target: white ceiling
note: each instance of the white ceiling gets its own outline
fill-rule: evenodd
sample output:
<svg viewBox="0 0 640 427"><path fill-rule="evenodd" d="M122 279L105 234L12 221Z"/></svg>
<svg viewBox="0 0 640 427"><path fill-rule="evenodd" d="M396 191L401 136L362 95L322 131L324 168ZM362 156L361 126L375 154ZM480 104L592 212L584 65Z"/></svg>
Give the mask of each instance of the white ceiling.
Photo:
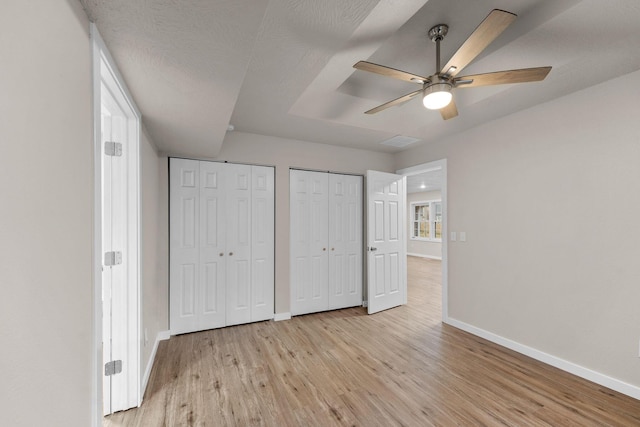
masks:
<svg viewBox="0 0 640 427"><path fill-rule="evenodd" d="M444 181L444 173L441 168L438 168L430 170L417 174L407 176L406 183L406 192L409 193L435 191L439 191L442 189L442 185Z"/></svg>
<svg viewBox="0 0 640 427"><path fill-rule="evenodd" d="M391 152L407 149L378 144L398 134L421 139L409 148L441 138L604 81L640 69L640 3L636 0L428 0L193 0L187 3L174 0L80 0L91 20L95 21L142 113L145 126L160 149L171 154L213 157L220 151L229 122L241 131L287 138ZM374 115L363 115L364 111L416 89L415 85L355 70L351 66L361 59L428 76L435 71L435 46L425 35L432 25L446 23L451 27L442 45L443 64L494 7L518 14L519 18L460 75L526 67L553 66L552 71L544 82L457 90L455 96L460 116L444 122L437 111L426 110L417 99Z"/></svg>

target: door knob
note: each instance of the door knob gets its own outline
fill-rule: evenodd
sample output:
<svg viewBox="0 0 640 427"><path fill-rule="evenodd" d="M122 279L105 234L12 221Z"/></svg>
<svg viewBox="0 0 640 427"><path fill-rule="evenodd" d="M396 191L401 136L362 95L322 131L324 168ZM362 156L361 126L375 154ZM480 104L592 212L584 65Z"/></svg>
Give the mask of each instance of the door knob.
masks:
<svg viewBox="0 0 640 427"><path fill-rule="evenodd" d="M323 248L323 251L326 251L326 248Z"/></svg>
<svg viewBox="0 0 640 427"><path fill-rule="evenodd" d="M229 256L233 256L233 252L229 252Z"/></svg>
<svg viewBox="0 0 640 427"><path fill-rule="evenodd" d="M334 251L335 249L336 248L331 248L331 251Z"/></svg>
<svg viewBox="0 0 640 427"><path fill-rule="evenodd" d="M221 252L219 254L220 257L224 256L224 254L225 253Z"/></svg>

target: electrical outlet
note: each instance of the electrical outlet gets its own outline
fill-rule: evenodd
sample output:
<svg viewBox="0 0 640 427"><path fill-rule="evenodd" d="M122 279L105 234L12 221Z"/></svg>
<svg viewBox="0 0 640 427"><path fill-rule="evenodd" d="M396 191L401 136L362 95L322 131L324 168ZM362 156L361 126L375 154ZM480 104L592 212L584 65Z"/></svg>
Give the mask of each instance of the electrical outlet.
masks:
<svg viewBox="0 0 640 427"><path fill-rule="evenodd" d="M456 241L457 237L455 230L454 232L453 230L450 234L450 240L452 241Z"/></svg>
<svg viewBox="0 0 640 427"><path fill-rule="evenodd" d="M148 331L146 327L144 330L144 343L145 347L147 346L148 342Z"/></svg>
<svg viewBox="0 0 640 427"><path fill-rule="evenodd" d="M460 242L466 242L466 232L462 231L460 232L459 233L459 238Z"/></svg>

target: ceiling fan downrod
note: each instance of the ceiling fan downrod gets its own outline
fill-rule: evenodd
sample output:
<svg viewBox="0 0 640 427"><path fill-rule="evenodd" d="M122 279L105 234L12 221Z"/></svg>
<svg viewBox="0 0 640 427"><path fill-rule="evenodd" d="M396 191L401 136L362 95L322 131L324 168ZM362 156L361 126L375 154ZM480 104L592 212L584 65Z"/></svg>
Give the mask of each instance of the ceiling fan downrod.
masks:
<svg viewBox="0 0 640 427"><path fill-rule="evenodd" d="M436 44L436 69L435 74L439 74L441 69L440 41L442 41L448 32L448 26L445 24L438 24L430 29L428 33L429 38Z"/></svg>

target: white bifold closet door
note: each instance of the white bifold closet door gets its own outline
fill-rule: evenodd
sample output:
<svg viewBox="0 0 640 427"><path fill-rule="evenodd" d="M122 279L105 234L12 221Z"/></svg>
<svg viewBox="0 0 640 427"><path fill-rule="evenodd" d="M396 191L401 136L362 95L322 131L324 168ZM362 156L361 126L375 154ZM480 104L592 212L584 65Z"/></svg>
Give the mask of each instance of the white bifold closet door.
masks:
<svg viewBox="0 0 640 427"><path fill-rule="evenodd" d="M291 288L292 292L291 305L291 313L294 315L329 310L328 276L328 174L324 173L296 170L290 170L290 216Z"/></svg>
<svg viewBox="0 0 640 427"><path fill-rule="evenodd" d="M274 262L274 168L171 158L170 163L170 328L172 334L177 334L269 319L273 318Z"/></svg>
<svg viewBox="0 0 640 427"><path fill-rule="evenodd" d="M226 295L226 325L232 325L251 322L250 309L251 265L251 240L250 236L251 228L251 165L227 165L226 177L227 181L225 188L226 226L226 252L224 256L226 260L226 284L231 284Z"/></svg>
<svg viewBox="0 0 640 427"><path fill-rule="evenodd" d="M297 170L290 170L290 177L291 307L291 315L296 315L362 305L362 177L356 176Z"/></svg>
<svg viewBox="0 0 640 427"><path fill-rule="evenodd" d="M363 269L362 260L362 241L363 220L362 209L363 204L362 185L362 177L349 175L329 174L329 289L329 309L335 309L362 305L362 273Z"/></svg>
<svg viewBox="0 0 640 427"><path fill-rule="evenodd" d="M183 187L178 187L175 193L172 185L172 210L171 215L172 225L177 223L182 226L176 229L172 228L172 236L185 239L171 242L179 245L172 245L171 260L171 302L172 320L171 329L189 331L226 326L226 288L225 283L227 258L221 255L226 249L226 218L225 205L226 193L221 175L221 171L224 164L211 162L201 162L179 159L171 159L172 166L176 165L171 174L172 181L192 169L199 169L198 178L200 184L189 188L189 204L199 205L197 218L192 219L192 208L175 211L174 198L182 198ZM174 256L179 254L188 240L189 253L198 254L197 263L181 264ZM191 222L198 225L190 226ZM181 323L184 328L178 328ZM185 270L190 272L184 275ZM176 319L173 314L179 315Z"/></svg>

